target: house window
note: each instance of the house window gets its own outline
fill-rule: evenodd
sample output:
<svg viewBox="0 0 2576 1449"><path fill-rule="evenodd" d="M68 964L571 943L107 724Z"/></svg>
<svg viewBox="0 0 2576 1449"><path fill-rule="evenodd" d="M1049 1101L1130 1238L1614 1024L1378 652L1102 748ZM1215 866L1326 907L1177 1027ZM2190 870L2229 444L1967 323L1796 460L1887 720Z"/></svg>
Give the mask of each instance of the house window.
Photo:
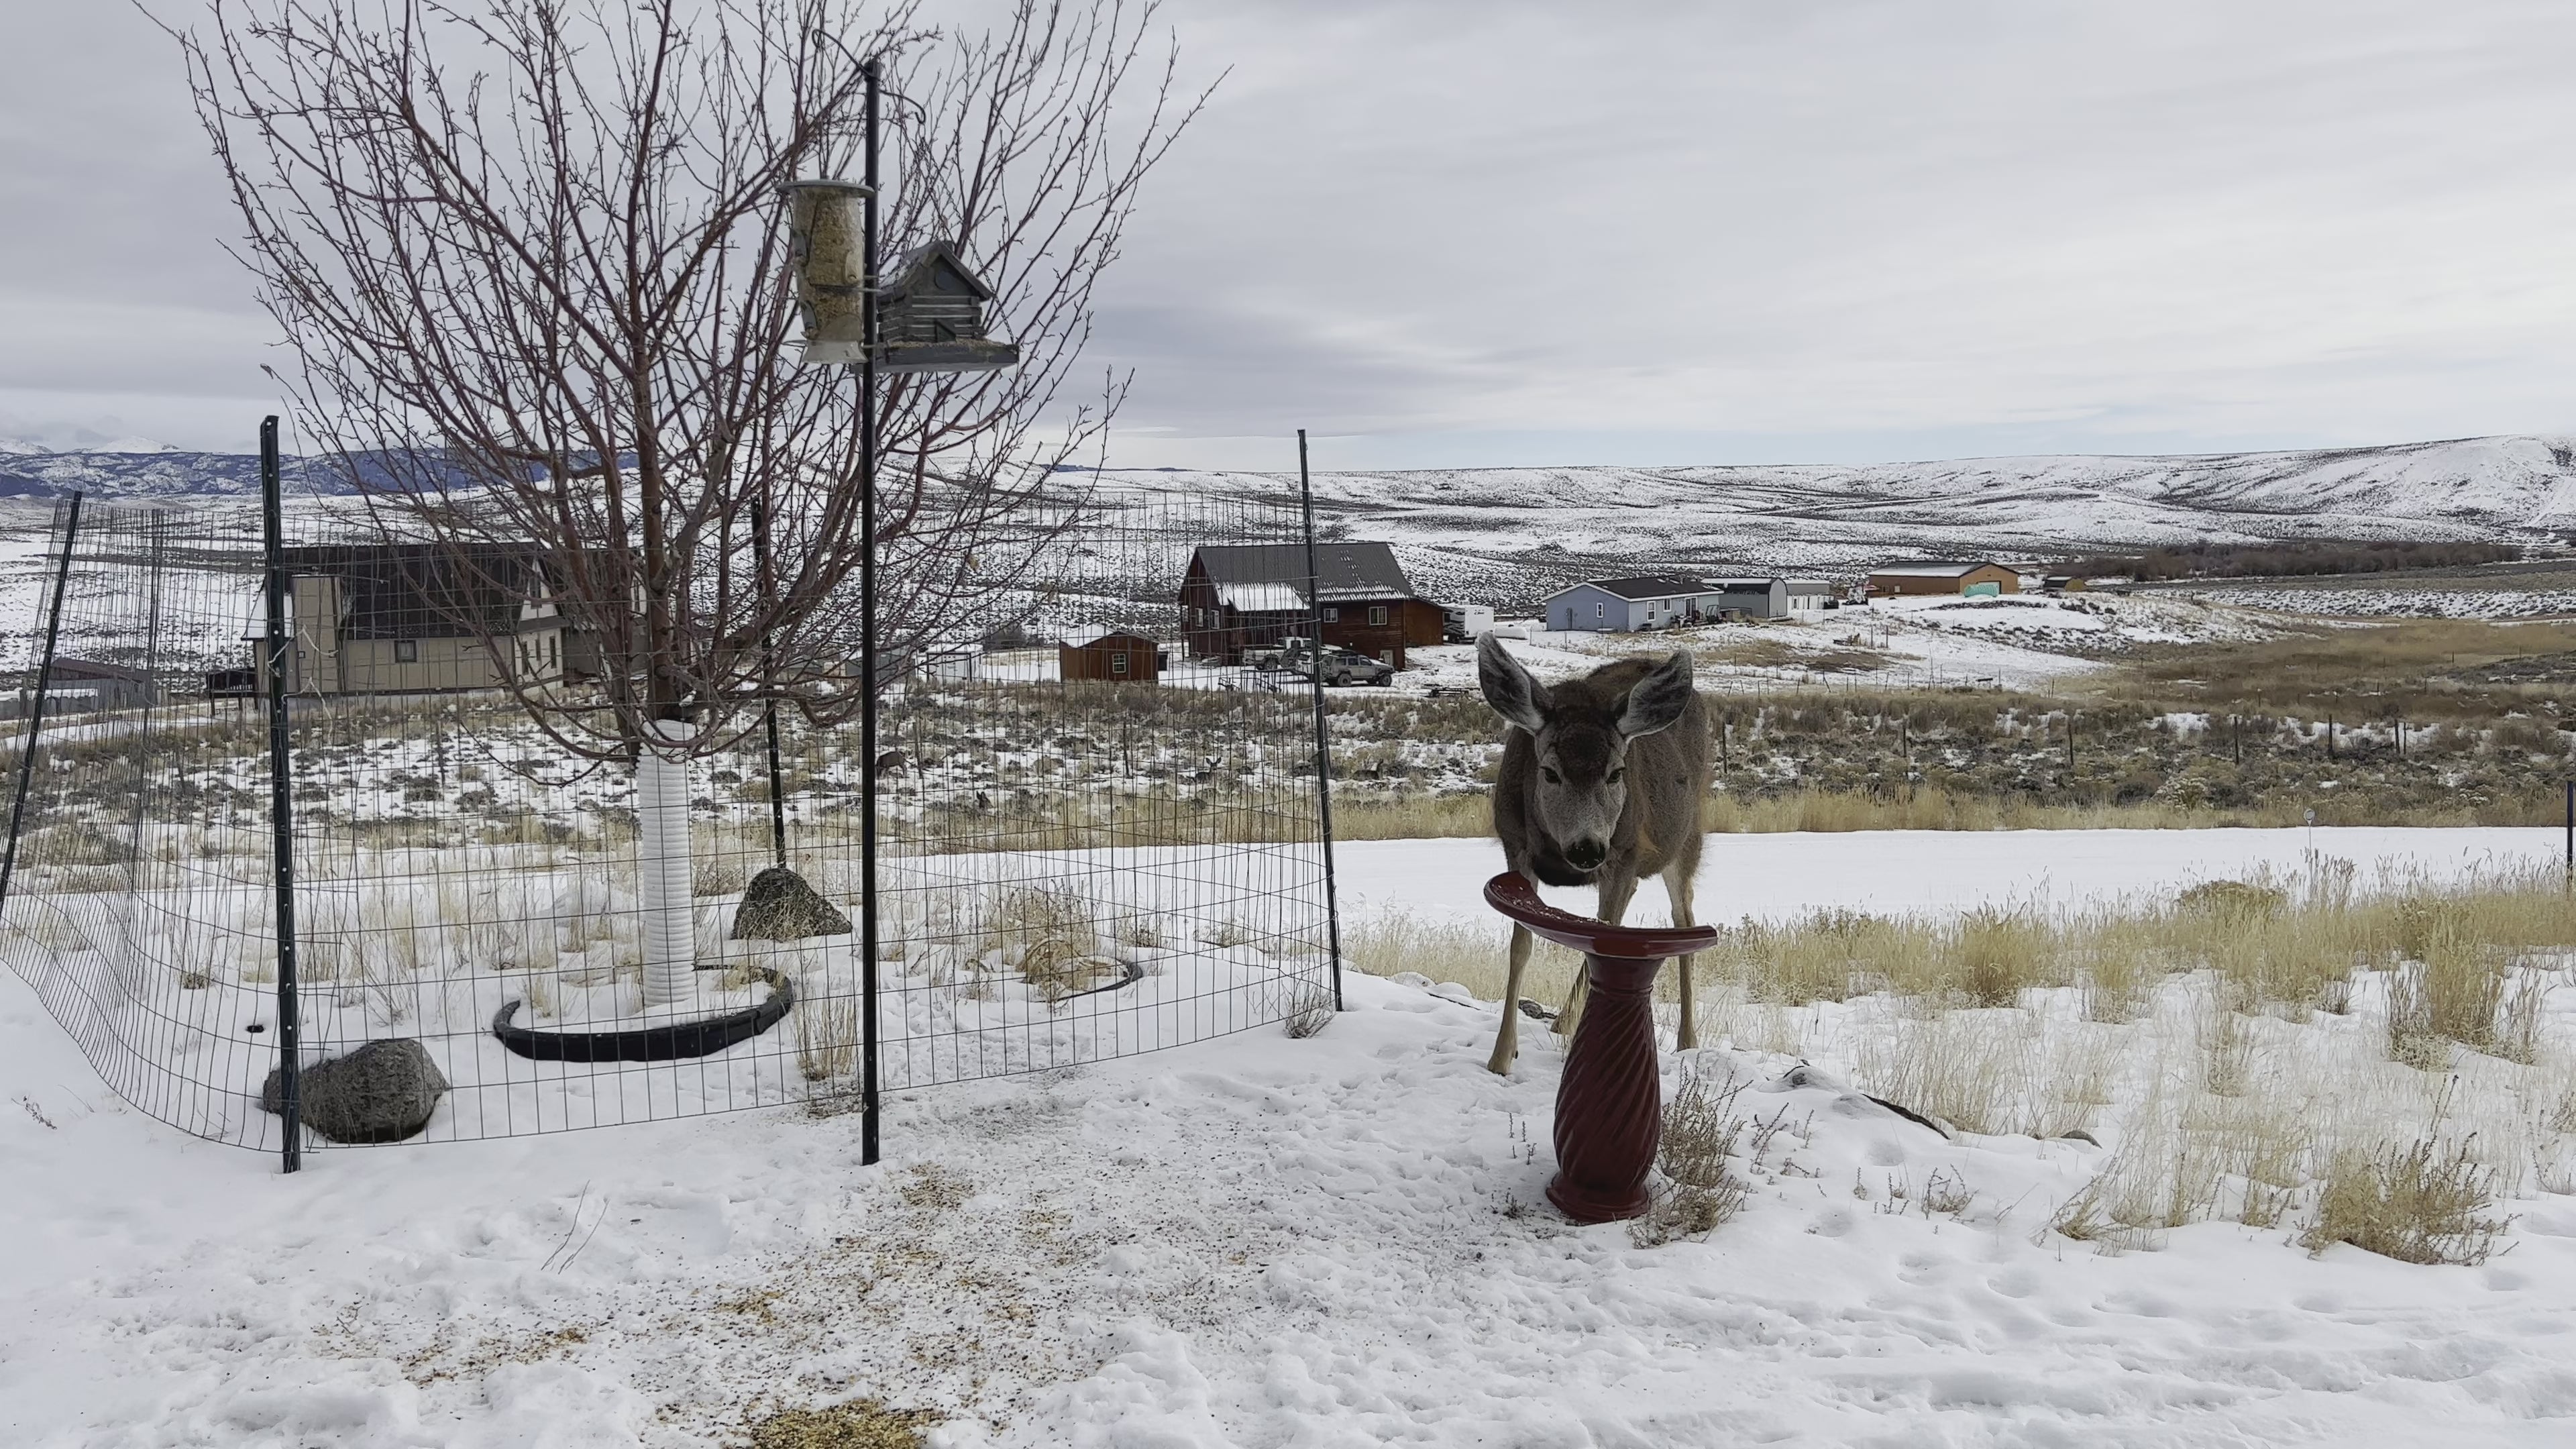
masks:
<svg viewBox="0 0 2576 1449"><path fill-rule="evenodd" d="M394 660L399 663L415 663L418 659L418 641L411 639L394 640Z"/></svg>
<svg viewBox="0 0 2576 1449"><path fill-rule="evenodd" d="M1367 613L1367 621L1370 626L1383 626L1388 623L1389 609L1385 606L1369 606Z"/></svg>
<svg viewBox="0 0 2576 1449"><path fill-rule="evenodd" d="M1606 602L1596 602L1596 624L1606 621Z"/></svg>
<svg viewBox="0 0 2576 1449"><path fill-rule="evenodd" d="M1111 670L1114 675L1126 675L1129 670L1129 656L1124 651L1111 655Z"/></svg>
<svg viewBox="0 0 2576 1449"><path fill-rule="evenodd" d="M1331 623L1338 622L1339 615L1337 606L1324 606L1321 611L1322 622Z"/></svg>

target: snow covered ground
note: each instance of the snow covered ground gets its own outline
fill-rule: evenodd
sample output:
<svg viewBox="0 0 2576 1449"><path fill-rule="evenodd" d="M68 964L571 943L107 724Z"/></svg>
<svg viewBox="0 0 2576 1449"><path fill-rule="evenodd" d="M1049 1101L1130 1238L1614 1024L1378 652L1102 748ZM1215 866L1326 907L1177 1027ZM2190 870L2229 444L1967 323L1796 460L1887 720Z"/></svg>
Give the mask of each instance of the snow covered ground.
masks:
<svg viewBox="0 0 2576 1449"><path fill-rule="evenodd" d="M2213 586L2195 591L2192 596L2232 607L2345 617L2426 617L2486 619L2546 618L2576 614L2576 589L2476 589L2391 586L2326 588L2256 582Z"/></svg>
<svg viewBox="0 0 2576 1449"><path fill-rule="evenodd" d="M2549 829L2356 827L2319 829L2081 830L1715 834L1706 838L1696 900L1703 920L1781 922L1816 909L1847 908L1887 916L1944 916L1983 905L2070 906L2152 895L2213 879L2286 878L2302 869L2310 851L2354 862L2361 891L2403 882L2447 883L2478 877L2501 878L2562 859L2563 838ZM1480 889L1501 866L1499 847L1490 839L1348 841L1335 847L1344 918L1399 909L1421 917L1491 920ZM1638 922L1664 921L1668 909L1659 879L1641 882L1628 919ZM1591 891L1546 887L1541 893L1565 908L1590 913Z"/></svg>
<svg viewBox="0 0 2576 1449"><path fill-rule="evenodd" d="M2286 623L2273 611L2206 603L2195 597L2030 596L1989 599L1897 597L1801 619L1626 633L1546 630L1533 620L1503 621L1515 654L1546 679L1579 673L1609 658L1689 647L1698 659L1697 678L1704 688L1748 692L1785 687L1945 688L1966 685L2029 689L2100 668L2103 660L2141 645L2274 638ZM1401 692L1475 688L1474 648L1462 645L1415 646L1394 686Z"/></svg>
<svg viewBox="0 0 2576 1449"><path fill-rule="evenodd" d="M1484 1073L1493 1009L1354 974L1346 1013L1311 1040L1267 1030L1096 1066L894 1096L883 1166L858 1166L858 1119L776 1111L505 1141L318 1153L291 1179L262 1156L185 1139L116 1103L17 980L0 986L0 1301L0 1441L13 1446L716 1445L767 1410L867 1396L950 1414L935 1444L1016 1445L2564 1444L2576 1413L2576 1199L2519 1201L2511 1252L2477 1268L2410 1267L2339 1246L2312 1260L2273 1230L2220 1222L2172 1230L2159 1250L2107 1255L2037 1230L2120 1142L1935 1135L1823 1081L1787 1087L1780 1060L1710 1049L1701 1064L1755 1080L1744 1100L1785 1124L1759 1158L1746 1211L1707 1239L1639 1249L1622 1227L1569 1227L1543 1203L1556 1050L1534 1032L1510 1080ZM1711 846L1710 912L1954 908L1968 900L2144 891L2299 859L2306 831L1718 838ZM1378 842L1343 853L1352 907L1469 912L1490 842ZM2318 831L2320 851L2449 872L2551 854L2547 831Z"/></svg>

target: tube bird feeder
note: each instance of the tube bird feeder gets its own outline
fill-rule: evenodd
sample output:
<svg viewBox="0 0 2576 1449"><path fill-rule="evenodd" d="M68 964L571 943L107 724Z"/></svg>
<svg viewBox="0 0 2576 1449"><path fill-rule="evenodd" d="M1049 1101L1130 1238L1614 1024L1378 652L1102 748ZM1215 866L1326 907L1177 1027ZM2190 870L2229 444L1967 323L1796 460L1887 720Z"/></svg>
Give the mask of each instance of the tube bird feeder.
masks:
<svg viewBox="0 0 2576 1449"><path fill-rule="evenodd" d="M865 297L869 273L863 208L872 191L865 185L835 178L792 181L782 188L788 202L789 254L805 341L800 364L856 364L864 360L867 346Z"/></svg>

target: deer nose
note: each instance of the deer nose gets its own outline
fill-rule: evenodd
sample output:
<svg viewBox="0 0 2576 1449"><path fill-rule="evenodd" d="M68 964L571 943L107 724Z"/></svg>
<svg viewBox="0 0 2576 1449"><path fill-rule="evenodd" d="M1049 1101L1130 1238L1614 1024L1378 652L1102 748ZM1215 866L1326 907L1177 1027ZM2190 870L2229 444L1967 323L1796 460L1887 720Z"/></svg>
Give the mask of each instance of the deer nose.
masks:
<svg viewBox="0 0 2576 1449"><path fill-rule="evenodd" d="M1585 838L1569 842L1565 847L1564 853L1569 863L1578 869L1587 871L1597 868L1606 859L1607 851L1605 845L1597 839Z"/></svg>

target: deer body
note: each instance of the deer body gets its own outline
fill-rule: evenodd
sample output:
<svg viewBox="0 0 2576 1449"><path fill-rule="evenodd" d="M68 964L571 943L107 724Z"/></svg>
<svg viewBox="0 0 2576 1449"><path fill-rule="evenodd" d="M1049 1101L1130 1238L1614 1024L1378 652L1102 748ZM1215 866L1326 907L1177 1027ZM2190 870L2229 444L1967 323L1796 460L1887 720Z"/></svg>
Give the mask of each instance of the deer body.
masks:
<svg viewBox="0 0 2576 1449"><path fill-rule="evenodd" d="M1597 917L1619 925L1640 878L1659 874L1665 881L1675 925L1692 925L1693 885L1701 851L1700 804L1711 784L1707 709L1693 688L1689 654L1620 660L1555 686L1539 685L1490 633L1479 641L1479 679L1486 701L1510 725L1493 797L1495 826L1509 869L1546 885L1598 887ZM1514 924L1502 1020L1489 1068L1506 1074L1516 1052L1519 988L1534 942L1527 928ZM1691 955L1679 961L1680 1048L1696 1046ZM1578 974L1557 1028L1570 1035L1581 1011L1585 982Z"/></svg>

